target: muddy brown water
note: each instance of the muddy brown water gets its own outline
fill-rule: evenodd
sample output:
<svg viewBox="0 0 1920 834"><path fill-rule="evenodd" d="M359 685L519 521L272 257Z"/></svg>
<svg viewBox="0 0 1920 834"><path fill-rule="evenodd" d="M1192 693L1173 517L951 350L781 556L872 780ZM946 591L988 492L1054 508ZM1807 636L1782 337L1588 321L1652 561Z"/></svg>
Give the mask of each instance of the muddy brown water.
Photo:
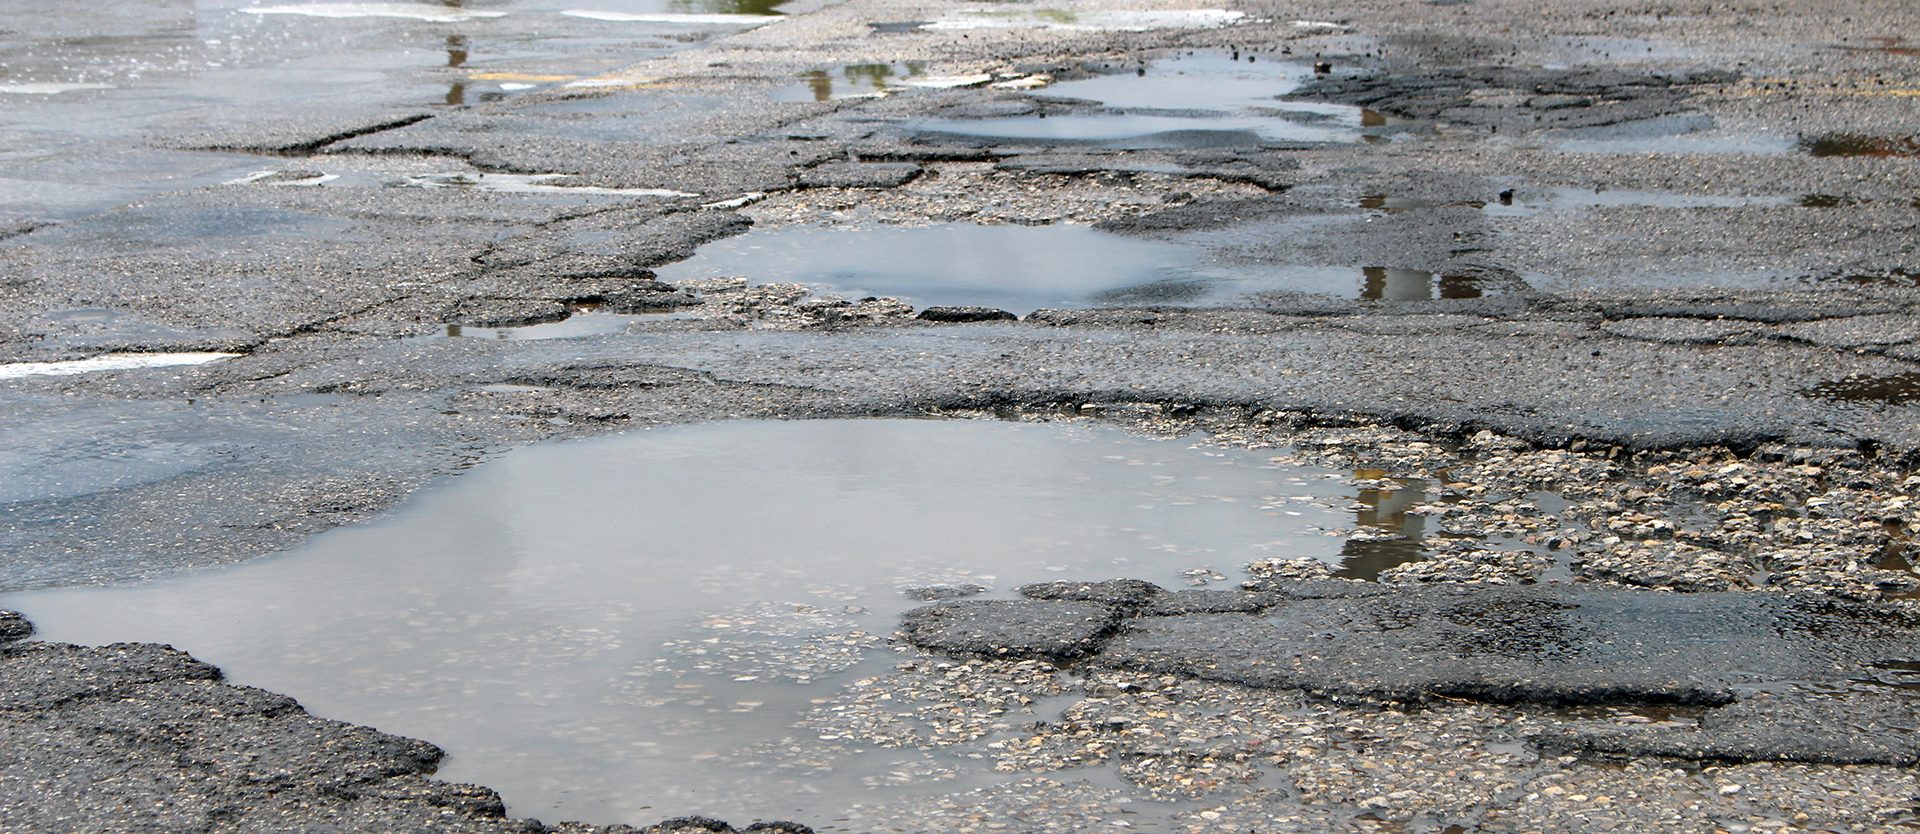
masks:
<svg viewBox="0 0 1920 834"><path fill-rule="evenodd" d="M299 550L237 566L143 584L23 592L0 599L38 623L42 639L91 644L127 641L169 642L223 668L233 682L293 695L316 714L430 740L451 752L440 776L499 789L515 815L637 824L691 812L739 821L768 817L830 821L854 807L966 790L1012 778L969 756L999 737L944 750L883 749L845 740L833 773L803 776L740 764L740 750L810 735L794 726L808 710L900 659L882 640L917 599L903 589L976 585L1001 598L1023 583L1063 578L1140 577L1181 589L1195 576L1232 588L1246 562L1271 556L1308 556L1377 574L1379 552L1351 549L1345 533L1360 526L1412 536L1400 549L1417 552L1420 528L1405 511L1421 494L1416 483L1383 491L1378 475L1276 464L1273 454L1138 437L1097 423L873 420L712 424L526 447L411 499L382 521L320 534ZM933 770L957 774L939 781L896 784L887 774ZM1060 775L1125 788L1112 772L1092 770ZM1017 726L1065 705L1042 703L1006 719Z"/></svg>

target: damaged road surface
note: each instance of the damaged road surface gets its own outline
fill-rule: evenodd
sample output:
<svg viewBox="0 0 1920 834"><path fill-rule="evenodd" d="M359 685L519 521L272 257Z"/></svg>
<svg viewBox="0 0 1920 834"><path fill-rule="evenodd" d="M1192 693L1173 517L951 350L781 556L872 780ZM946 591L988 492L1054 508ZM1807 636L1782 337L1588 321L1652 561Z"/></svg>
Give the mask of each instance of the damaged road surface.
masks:
<svg viewBox="0 0 1920 834"><path fill-rule="evenodd" d="M1742 8L1664 3L1244 2L1210 9L1162 2L898 0L356 3L24 0L0 12L0 591L0 712L0 830L805 831L1523 832L1621 830L1881 832L1920 824L1915 621L1920 591L1920 80L1917 7L1860 0ZM549 780L536 801L430 777L461 743L320 708L321 693L268 694L207 665L232 644L162 646L146 631L68 645L36 596L240 574L335 534L355 534L529 445L720 421L855 418L821 469L836 485L961 444L879 451L877 417L1118 426L1242 468L1233 477L1129 450L1100 459L1154 484L1015 537L992 515L942 520L943 551L829 509L766 527L833 533L831 552L868 570L830 583L779 544L753 546L764 570L688 581L722 601L628 644L609 625L647 606L561 600L551 628L502 615L523 577L556 577L554 561L508 553L457 623L501 626L500 645L610 658L615 696L574 703L550 736L498 754ZM396 604L376 613L386 651L433 682L410 691L355 652L281 654L391 704L483 688L500 656ZM721 535L829 489L711 499L673 519L616 485L595 524L657 547L664 524L702 518L692 562L727 566ZM538 755L583 762L581 738L668 772L742 774L778 788L757 794L705 783L592 807ZM1003 441L969 457L1062 476L1018 497L1029 505L1131 480ZM1177 541L1136 525L1167 507L1238 510L1227 536ZM788 803L692 816L717 794L854 796L835 814L791 822ZM587 585L679 589L605 547ZM776 446L729 464L751 477L797 455ZM1139 580L998 587L1081 576L1094 566ZM681 498L697 459L647 481ZM290 582L261 605L316 599L315 583ZM536 673L513 698L566 705ZM375 554L403 574L428 560L396 546ZM432 595L453 583L389 579L394 593ZM654 716L647 733L586 715ZM926 494L911 478L886 486L888 500ZM490 496L557 500L523 483ZM967 559L1001 532L990 570ZM275 628L233 629L249 651Z"/></svg>
<svg viewBox="0 0 1920 834"><path fill-rule="evenodd" d="M1903 608L1840 602L1825 598L1725 593L1673 594L1577 587L1383 588L1361 582L1264 582L1261 591L1153 593L1135 602L1119 582L1097 583L1064 593L1057 583L1021 589L1037 599L1018 602L954 601L918 609L906 615L906 638L923 648L991 657L1046 657L1086 665L1217 681L1261 689L1299 690L1334 702L1433 706L1465 701L1532 707L1679 707L1699 711L1698 726L1682 731L1553 733L1533 740L1546 749L1627 757L1658 756L1721 762L1781 761L1914 766L1920 757L1911 729L1920 717L1920 701L1896 679L1920 654L1915 614Z"/></svg>

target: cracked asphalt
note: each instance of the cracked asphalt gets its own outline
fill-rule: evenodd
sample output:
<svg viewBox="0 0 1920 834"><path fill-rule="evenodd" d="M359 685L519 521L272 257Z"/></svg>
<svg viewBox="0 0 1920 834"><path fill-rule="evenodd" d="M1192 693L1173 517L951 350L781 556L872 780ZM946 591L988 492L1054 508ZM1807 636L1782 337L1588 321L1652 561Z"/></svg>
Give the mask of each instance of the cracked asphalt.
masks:
<svg viewBox="0 0 1920 834"><path fill-rule="evenodd" d="M1894 472L1861 489L1893 491L1920 461L1920 181L1913 9L1866 2L1741 8L1685 3L1235 3L1219 18L1167 1L1146 17L1093 1L1015 5L998 18L949 0L798 0L765 27L671 28L587 47L493 48L588 24L525 15L437 20L338 49L446 53L446 66L396 66L315 96L171 107L194 70L53 77L89 36L196 26L238 44L217 15L181 22L170 4L127 1L89 15L50 2L1 15L0 134L21 147L0 214L0 592L129 581L250 560L386 512L414 491L528 442L719 419L1093 413L1136 406L1204 416L1205 428L1386 426L1446 445L1489 432L1527 447L1626 461L1650 453L1806 460L1838 455ZM1908 688L1822 690L1912 662L1910 598L1836 601L1819 590L1657 593L1587 574L1564 586L1348 587L1237 608L1143 614L1137 602L942 602L1072 613L1091 631L1021 655L1081 659L1086 693L1226 686L1204 698L1355 698L1418 723L1522 709L1531 764L1601 781L1588 760L1626 760L1650 792L1671 765L1812 768L1766 778L1782 796L1882 767L1847 791L1895 800L1914 763ZM287 698L219 683L214 669L157 646L82 648L28 641L0 648L0 830L571 830L510 818L490 790L433 782L431 746L307 716ZM784 228L915 228L955 223L1092 230L1180 250L1230 278L1136 283L1007 319L882 298L849 298L755 274L678 276L706 246ZM1455 807L1387 783L1365 796L1300 770L1288 799L1323 798L1303 817L1253 793L1191 819L1290 830L1574 830L1573 812L1520 813L1522 783ZM1299 86L1214 131L1182 100L1142 108L1046 94L1048 87L1245 54L1247 67L1291 66ZM1700 708L1696 723L1647 734L1558 726L1539 709L1624 705ZM1685 817L1721 829L1883 830L1913 815L1901 805L1803 818L1784 812ZM913 62L930 84L876 97L789 95L813 73ZM112 130L84 117L119 91L31 92L31 84L106 80L158 100ZM1022 135L1012 125L1130 119L1200 120L1203 127L1112 136ZM26 365L177 351L233 354L206 364L51 374ZM1627 663L1596 653L1609 639L1655 643L1663 622L1740 648L1739 654L1679 643ZM1515 629L1474 632L1494 648L1475 654L1437 622L1474 605L1518 611ZM1052 813L980 803L1031 831L1102 803L1055 783ZM1292 139L1313 108L1360 108L1332 139ZM579 324L619 315L616 325L572 338L508 338L518 327ZM1355 625L1385 613L1429 624L1392 638ZM44 134L63 120L86 125L69 151L46 151ZM913 642L971 656L1009 646L922 639ZM1317 654L1286 675L1264 667L1306 643ZM1754 799L1723 779L1705 805ZM0 639L23 638L24 620L0 618Z"/></svg>

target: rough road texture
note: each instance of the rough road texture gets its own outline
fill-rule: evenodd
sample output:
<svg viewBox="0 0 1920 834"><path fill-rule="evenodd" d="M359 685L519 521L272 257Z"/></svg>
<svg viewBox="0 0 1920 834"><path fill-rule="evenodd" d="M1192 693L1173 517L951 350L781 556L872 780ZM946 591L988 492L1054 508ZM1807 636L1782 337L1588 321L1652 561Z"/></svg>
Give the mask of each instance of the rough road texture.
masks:
<svg viewBox="0 0 1920 834"><path fill-rule="evenodd" d="M508 819L501 798L488 788L428 779L444 754L432 744L311 716L289 697L222 682L219 670L165 645L119 644L90 648L58 643L13 643L0 633L0 785L0 831L66 830L308 832L312 831L633 834L637 829ZM646 831L734 831L721 820L668 820ZM804 832L803 826L764 824L746 829ZM12 612L0 612L0 625L25 623Z"/></svg>
<svg viewBox="0 0 1920 834"><path fill-rule="evenodd" d="M1276 582L1242 599L1249 613L1218 613L1173 601L1193 593L1152 593L1137 579L1079 585L1077 595L1055 583L1021 589L1037 599L1022 602L952 601L909 612L903 634L914 644L938 651L994 657L1048 656L1087 664L1232 683L1259 689L1293 689L1338 702L1420 704L1463 701L1540 706L1671 706L1707 709L1695 731L1599 735L1553 734L1539 741L1550 748L1630 757L1654 755L1701 760L1920 764L1920 748L1903 729L1920 717L1920 700L1891 681L1885 672L1920 654L1915 612L1902 607L1842 603L1827 598L1731 593L1678 594L1571 587L1415 587L1385 592L1361 582ZM1115 632L1109 621L1091 625L1090 607L1104 613L1139 612ZM1072 601L1122 590L1131 606ZM1089 622L1063 641L1060 622Z"/></svg>
<svg viewBox="0 0 1920 834"><path fill-rule="evenodd" d="M165 350L238 353L207 366L0 378L0 591L122 581L247 560L388 510L412 491L523 443L634 427L740 417L908 416L1006 409L1096 415L1136 408L1211 415L1210 428L1392 426L1444 446L1489 429L1525 447L1475 466L1587 448L1603 463L1653 448L1703 454L1715 468L1674 467L1689 493L1727 507L1724 530L1673 546L1629 489L1595 504L1589 524L1639 551L1594 558L1576 579L1683 589L1768 586L1770 565L1808 586L1869 597L1912 586L1907 499L1920 431L1920 280L1916 280L1915 7L1874 1L1772 5L1252 0L1239 24L1217 28L984 27L959 0L790 2L784 21L754 30L685 31L644 46L485 68L549 80L517 94L453 65L395 70L394 89L446 78L444 105L405 96L141 114L137 139L90 141L76 176L38 185L83 191L124 155L189 153L264 172L217 185L163 188L89 212L0 211L0 359L13 364ZM1873 662L1914 660L1875 624L1904 612L1777 597L1619 595L1620 591L1346 591L1291 585L1250 593L1159 594L939 609L919 634L943 649L1119 658L1168 672L1167 692L1217 676L1344 697L1671 701L1711 706L1691 728L1532 733L1537 745L1584 755L1912 763L1905 679ZM288 700L216 683L210 670L155 647L24 646L0 654L6 715L0 828L514 830L485 791L428 783L429 747L303 716ZM949 222L1073 226L1181 247L1216 266L1336 271L1349 283L1330 295L1278 291L1187 309L1207 288L1171 279L1085 298L1087 309L921 311L897 300L824 298L753 275L656 280L703 245L779 224L875 227ZM1346 142L1265 141L1249 130L1193 131L1142 142L999 140L952 131L1000 118L1154 116L1154 111L1044 96L1046 84L1124 73L1186 52L1322 66L1289 100L1364 106ZM1457 792L1484 830L1820 825L1858 831L1916 818L1894 802L1814 819L1798 811L1836 795L1913 796L1838 768L1782 776L1767 817L1729 782L1700 802L1639 760L1608 792L1679 797L1662 817L1542 784ZM1290 777L1339 818L1212 807L1193 826L1365 831L1414 819L1406 785L1346 786L1385 754L1348 759L1329 746L1329 769ZM997 83L863 99L772 101L802 74L910 60ZM47 3L57 11L0 27L10 64L48 43L111 51L112 9ZM450 336L450 329L565 321L594 306L608 312L674 312L598 336L525 342ZM1628 610L1673 618L1753 648L1765 672L1745 679L1704 644L1650 640ZM1734 455L1792 462L1817 489L1797 497L1751 489ZM1020 825L1044 830L1085 794L1028 782ZM557 175L537 198L481 187L498 174ZM1891 472L1878 480L1823 471L1842 453ZM519 52L455 25L429 39L476 38L475 55ZM1477 582L1483 566L1455 559L1427 579ZM1169 753L1132 762L1133 777L1180 771ZM179 4L123 4L166 25ZM1375 618L1415 614L1419 626L1382 632ZM1475 631L1454 632L1446 613L1472 609ZM25 636L24 620L0 616L0 640ZM1819 682L1814 690L1750 690L1787 679ZM1869 532L1799 529L1797 515ZM1880 508L1875 515L1817 511L1810 503ZM1602 671L1603 648L1641 664ZM1761 547L1766 527L1805 548ZM1036 621L1057 630L1007 640Z"/></svg>

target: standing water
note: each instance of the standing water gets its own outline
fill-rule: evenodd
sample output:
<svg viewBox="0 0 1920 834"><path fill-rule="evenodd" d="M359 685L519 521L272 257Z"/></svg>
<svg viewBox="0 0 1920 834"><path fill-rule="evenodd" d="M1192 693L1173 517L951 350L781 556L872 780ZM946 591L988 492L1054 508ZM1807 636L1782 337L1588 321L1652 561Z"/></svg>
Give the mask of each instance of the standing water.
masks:
<svg viewBox="0 0 1920 834"><path fill-rule="evenodd" d="M838 738L831 772L797 773L777 766L796 737L818 744L798 723L808 711L901 659L885 641L903 612L934 596L976 593L1007 598L1025 582L1131 576L1179 588L1185 576L1235 579L1246 562L1279 555L1341 561L1344 529L1402 509L1356 498L1352 474L1277 464L1265 453L1145 439L1099 425L875 420L713 424L527 447L411 500L384 521L320 534L299 550L239 566L131 586L58 589L9 595L0 604L27 613L47 639L87 644L132 641L171 643L225 669L231 681L293 695L316 714L432 741L451 752L439 776L496 788L517 816L636 823L691 813L740 820L770 816L823 822L868 807L1009 781L977 754L1006 733L931 752ZM932 782L888 778L903 771L942 773ZM1116 779L1098 768L1066 778ZM1011 724L1048 717L1031 712L1007 716Z"/></svg>

